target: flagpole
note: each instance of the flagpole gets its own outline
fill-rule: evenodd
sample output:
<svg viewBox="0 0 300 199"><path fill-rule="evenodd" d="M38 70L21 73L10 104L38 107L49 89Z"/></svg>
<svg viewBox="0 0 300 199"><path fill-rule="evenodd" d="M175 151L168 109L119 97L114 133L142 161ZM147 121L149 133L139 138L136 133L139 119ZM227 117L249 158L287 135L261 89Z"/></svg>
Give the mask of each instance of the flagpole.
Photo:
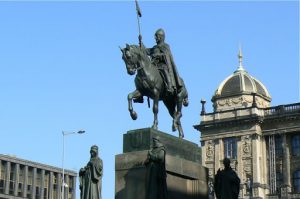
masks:
<svg viewBox="0 0 300 199"><path fill-rule="evenodd" d="M140 8L138 4L137 0L135 0L136 7L137 17L138 27L139 35L138 37L139 41L139 45L141 49L142 43L142 39L141 30L139 17L140 17L142 16Z"/></svg>
<svg viewBox="0 0 300 199"><path fill-rule="evenodd" d="M139 37L138 35L139 43L140 48L141 47L141 43L142 37L140 27L140 22L138 14L137 16L138 23Z"/></svg>

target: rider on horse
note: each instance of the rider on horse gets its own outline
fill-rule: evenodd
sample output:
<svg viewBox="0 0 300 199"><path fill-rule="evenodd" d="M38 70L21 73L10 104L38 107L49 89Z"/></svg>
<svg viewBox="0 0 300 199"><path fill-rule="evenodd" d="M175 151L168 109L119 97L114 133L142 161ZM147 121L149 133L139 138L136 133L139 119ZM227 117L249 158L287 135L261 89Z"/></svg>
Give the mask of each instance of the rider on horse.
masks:
<svg viewBox="0 0 300 199"><path fill-rule="evenodd" d="M165 33L163 29L158 29L155 34L155 38L157 45L153 46L153 47L146 50L148 55L152 58L151 59L152 64L156 66L162 74L164 81L165 81L166 89L169 95L177 94L183 85L182 79L179 76L173 57L170 48L168 44L164 42L165 38Z"/></svg>

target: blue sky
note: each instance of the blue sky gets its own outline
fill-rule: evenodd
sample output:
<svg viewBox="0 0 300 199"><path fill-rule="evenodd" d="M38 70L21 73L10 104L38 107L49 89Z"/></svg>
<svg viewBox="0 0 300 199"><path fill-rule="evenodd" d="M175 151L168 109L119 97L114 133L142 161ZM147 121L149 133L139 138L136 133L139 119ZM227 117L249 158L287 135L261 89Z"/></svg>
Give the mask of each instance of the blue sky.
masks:
<svg viewBox="0 0 300 199"><path fill-rule="evenodd" d="M100 155L104 162L103 199L114 198L114 159L116 154L122 153L122 135L129 130L151 126L153 117L152 110L147 108L146 104L133 104L139 115L138 121L132 121L127 110L127 94L134 90L133 76L127 75L118 45L138 44L138 32L134 1L63 1L17 1L13 2L0 2L0 85L1 109L0 113L1 135L0 153L14 155L21 158L61 167L62 163L62 131L86 130L86 134L66 136L65 167L77 171L89 161L89 147L96 143L100 149ZM144 44L148 47L155 45L154 32L159 28L164 28L166 33L166 42L170 44L180 75L184 80L189 93L190 106L183 110L182 124L185 131L186 139L199 144L200 134L192 126L200 122L201 97L208 101L206 107L208 113L212 111L211 97L221 82L236 70L238 63L237 55L239 44L243 45L243 63L246 70L265 85L271 94L273 106L299 102L299 2L267 1L263 2L253 1L188 1L139 1L142 12L141 27ZM177 136L177 133L171 132L171 120L164 106L160 103L159 122L159 129Z"/></svg>

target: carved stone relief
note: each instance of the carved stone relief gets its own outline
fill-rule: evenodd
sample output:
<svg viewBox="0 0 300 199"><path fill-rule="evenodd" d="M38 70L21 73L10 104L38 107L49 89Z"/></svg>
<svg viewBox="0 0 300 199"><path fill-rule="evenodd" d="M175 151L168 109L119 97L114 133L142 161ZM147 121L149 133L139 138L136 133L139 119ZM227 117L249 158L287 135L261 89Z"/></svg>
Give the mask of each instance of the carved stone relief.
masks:
<svg viewBox="0 0 300 199"><path fill-rule="evenodd" d="M206 160L209 161L213 161L214 159L214 144L212 140L208 140L210 141L207 141L206 146Z"/></svg>
<svg viewBox="0 0 300 199"><path fill-rule="evenodd" d="M251 157L252 152L251 143L252 141L250 136L248 135L244 136L243 135L241 139L242 143L242 155L245 157Z"/></svg>
<svg viewBox="0 0 300 199"><path fill-rule="evenodd" d="M221 109L226 108L240 106L247 107L251 107L253 102L253 97L248 95L243 95L243 96L227 98L228 99L218 99L214 104L215 108L219 109L220 107ZM270 105L270 103L264 99L258 96L255 97L255 98L257 106L262 108L269 107Z"/></svg>

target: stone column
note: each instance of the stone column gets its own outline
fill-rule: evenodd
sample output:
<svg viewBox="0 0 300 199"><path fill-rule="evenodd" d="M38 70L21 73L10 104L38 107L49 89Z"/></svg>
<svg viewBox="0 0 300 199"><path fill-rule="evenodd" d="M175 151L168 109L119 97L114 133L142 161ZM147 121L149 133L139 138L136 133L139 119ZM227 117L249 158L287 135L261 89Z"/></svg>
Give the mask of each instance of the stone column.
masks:
<svg viewBox="0 0 300 199"><path fill-rule="evenodd" d="M216 175L217 171L221 166L220 161L223 159L224 155L223 144L223 140L221 139L219 139L215 141L215 173Z"/></svg>
<svg viewBox="0 0 300 199"><path fill-rule="evenodd" d="M23 191L23 197L26 198L27 198L27 186L28 172L28 166L24 166L24 176Z"/></svg>
<svg viewBox="0 0 300 199"><path fill-rule="evenodd" d="M291 192L291 183L290 179L291 175L290 170L290 154L289 145L287 141L287 135L283 133L282 138L283 144L282 142L283 150L283 185L281 189L282 197L282 198L286 198L288 197L288 193Z"/></svg>
<svg viewBox="0 0 300 199"><path fill-rule="evenodd" d="M268 184L268 173L267 156L267 152L266 137L261 137L262 149L262 169L263 179L262 177L263 181L262 180L263 184ZM265 194L268 194L269 193L269 189L265 189Z"/></svg>
<svg viewBox="0 0 300 199"><path fill-rule="evenodd" d="M33 169L32 173L33 171L32 177L32 191L31 198L34 199L35 199L36 193L36 189L37 181L36 183L37 177L37 168L33 168Z"/></svg>
<svg viewBox="0 0 300 199"><path fill-rule="evenodd" d="M69 175L65 175L65 182L68 186L67 187L63 186L64 190L64 199L68 199L69 189Z"/></svg>
<svg viewBox="0 0 300 199"><path fill-rule="evenodd" d="M40 193L40 199L43 199L44 195L44 191L45 181L45 170L41 170L41 186L40 190L41 188Z"/></svg>
<svg viewBox="0 0 300 199"><path fill-rule="evenodd" d="M53 181L54 175L52 171L50 173L49 186L49 190L48 188L49 192L49 199L52 199L53 197Z"/></svg>
<svg viewBox="0 0 300 199"><path fill-rule="evenodd" d="M60 199L61 198L62 190L62 178L61 173L57 173L57 198Z"/></svg>
<svg viewBox="0 0 300 199"><path fill-rule="evenodd" d="M252 196L255 197L259 197L262 195L261 184L261 162L261 152L260 137L258 134L254 134L253 136L252 145L252 149L253 155L252 157L253 173L252 177L253 176L252 192Z"/></svg>
<svg viewBox="0 0 300 199"><path fill-rule="evenodd" d="M11 167L11 163L9 162L7 162L6 165L6 177L5 181L6 179L5 186L5 191L4 193L8 195L9 193L10 178Z"/></svg>
<svg viewBox="0 0 300 199"><path fill-rule="evenodd" d="M14 170L15 174L15 180L14 178L15 183L14 192L14 196L18 196L19 181L20 170L20 166L21 165L17 164L15 166L15 172Z"/></svg>
<svg viewBox="0 0 300 199"><path fill-rule="evenodd" d="M76 199L76 177L73 177L72 175L72 184L73 182L72 188L73 186L72 193L72 199Z"/></svg>

